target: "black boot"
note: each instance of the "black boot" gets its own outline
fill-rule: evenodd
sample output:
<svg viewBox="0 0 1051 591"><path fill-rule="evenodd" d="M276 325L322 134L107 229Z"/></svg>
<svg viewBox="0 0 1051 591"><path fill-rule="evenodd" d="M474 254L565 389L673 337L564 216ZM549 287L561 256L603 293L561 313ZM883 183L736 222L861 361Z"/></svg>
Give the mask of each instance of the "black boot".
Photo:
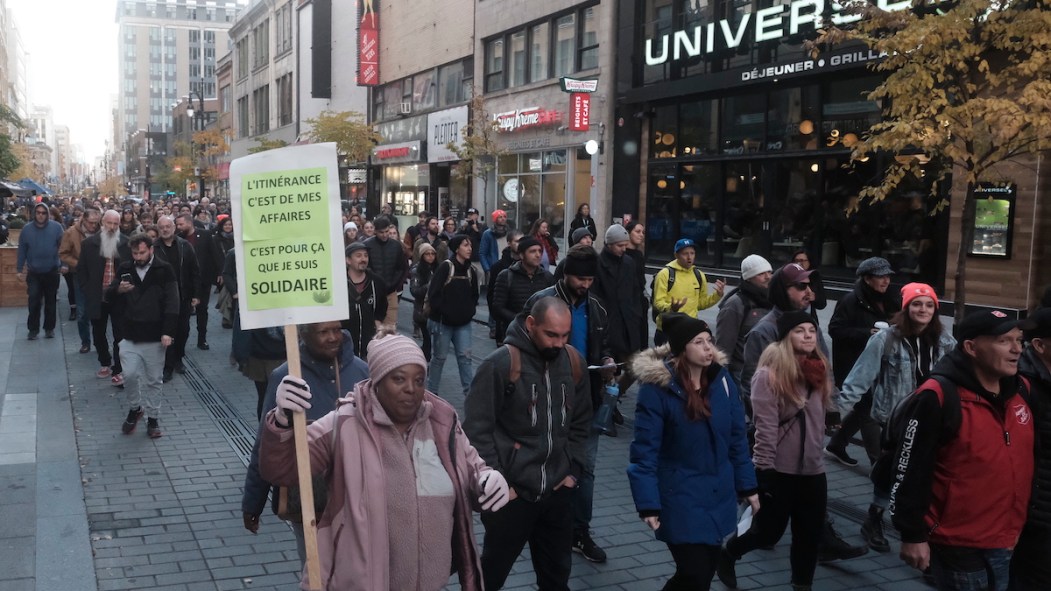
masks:
<svg viewBox="0 0 1051 591"><path fill-rule="evenodd" d="M890 544L884 534L883 525L883 519L884 509L875 505L870 505L867 520L861 525L861 535L868 543L871 549L878 552L885 553L890 550Z"/></svg>
<svg viewBox="0 0 1051 591"><path fill-rule="evenodd" d="M719 579L726 587L733 589L737 589L737 579L735 569L735 564L737 559L733 557L725 547L720 550L720 554L718 559L716 572Z"/></svg>
<svg viewBox="0 0 1051 591"><path fill-rule="evenodd" d="M818 545L818 562L825 562L855 558L866 554L868 550L868 546L852 546L844 540L833 527L831 519L827 514L820 537Z"/></svg>

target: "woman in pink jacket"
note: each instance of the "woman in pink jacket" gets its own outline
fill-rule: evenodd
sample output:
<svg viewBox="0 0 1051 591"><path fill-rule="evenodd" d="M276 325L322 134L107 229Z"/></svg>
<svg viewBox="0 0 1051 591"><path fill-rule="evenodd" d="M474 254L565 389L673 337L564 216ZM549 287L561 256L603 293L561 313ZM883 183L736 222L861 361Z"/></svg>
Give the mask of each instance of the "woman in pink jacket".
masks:
<svg viewBox="0 0 1051 591"><path fill-rule="evenodd" d="M357 384L335 410L308 426L311 473L327 477L327 505L317 524L322 589L371 591L406 590L427 591L445 588L451 572L457 572L464 591L481 591L480 561L472 529L472 510L496 511L510 498L505 478L487 466L465 436L452 405L425 390L427 363L417 343L404 336L379 334L369 345L369 378ZM297 485L295 454L291 415L309 408L310 391L305 381L286 376L277 390L277 408L266 416L261 434L260 469L263 478L277 485ZM305 572L302 587L307 588Z"/></svg>

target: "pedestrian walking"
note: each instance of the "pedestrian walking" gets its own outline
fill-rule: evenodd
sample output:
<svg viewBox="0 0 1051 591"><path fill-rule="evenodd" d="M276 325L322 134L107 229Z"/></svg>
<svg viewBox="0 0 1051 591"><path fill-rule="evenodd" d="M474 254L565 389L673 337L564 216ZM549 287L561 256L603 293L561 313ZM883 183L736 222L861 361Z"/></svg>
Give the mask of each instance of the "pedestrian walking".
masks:
<svg viewBox="0 0 1051 591"><path fill-rule="evenodd" d="M139 233L128 240L132 260L122 262L118 268L105 296L118 309L122 335L120 359L125 381L131 380L131 387L125 387L129 411L121 430L126 435L133 432L139 420L145 415L147 419L147 435L151 438L162 437L159 420L165 352L174 342L173 334L177 331L181 305L176 274L170 265L156 256L148 236Z"/></svg>
<svg viewBox="0 0 1051 591"><path fill-rule="evenodd" d="M41 329L41 312L43 312L43 328L46 338L54 338L54 332L57 322L57 295L61 279L59 271L61 264L58 254L64 231L61 224L50 219L50 210L45 203L37 203L33 210L33 222L24 226L19 237L18 251L16 265L16 279L27 284L28 304L28 317L27 322L28 340L36 340Z"/></svg>
<svg viewBox="0 0 1051 591"><path fill-rule="evenodd" d="M720 279L715 282L713 292L709 292L707 277L700 269L695 267L696 246L692 239L684 238L677 241L674 247L675 259L664 266L655 276L653 282L653 312L658 315L656 333L654 339L655 346L666 342L662 333L660 315L669 312L680 312L696 318L698 312L717 304L723 294L725 282Z"/></svg>
<svg viewBox="0 0 1051 591"><path fill-rule="evenodd" d="M753 455L760 495L760 510L754 515L750 530L727 541L718 566L719 579L730 588L737 588L735 562L753 549L776 545L791 521L792 533L790 553L791 583L795 591L810 591L813 581L827 501L827 485L823 460L824 418L834 390L829 375L827 358L818 346L820 332L810 313L798 310L784 313L777 320L777 340L764 350L753 379L751 392L756 432Z"/></svg>
<svg viewBox="0 0 1051 591"><path fill-rule="evenodd" d="M704 321L677 313L668 313L662 321L669 344L644 351L632 359L631 369L641 383L636 406L634 435L627 472L637 512L659 539L667 544L677 567L663 591L708 590L715 573L723 540L736 529L738 499L746 499L755 514L760 511L754 467L749 454L743 407L733 378L724 365L726 357L714 344L711 330ZM683 482L691 482L690 486L678 486Z"/></svg>
<svg viewBox="0 0 1051 591"><path fill-rule="evenodd" d="M428 369L428 390L438 393L442 372L450 347L454 349L461 383L465 395L469 389L473 375L472 370L470 323L475 313L479 295L479 280L471 265L471 242L466 235L457 235L449 244L452 258L439 264L428 287L427 301L430 308L428 324L433 350Z"/></svg>
<svg viewBox="0 0 1051 591"><path fill-rule="evenodd" d="M427 326L427 319L426 298L430 283L438 264L436 250L429 245L422 245L420 249L420 260L410 269L410 292L414 299L413 304L413 318L414 338L422 338L422 350L426 359L430 362L432 350L431 336Z"/></svg>
<svg viewBox="0 0 1051 591"><path fill-rule="evenodd" d="M91 342L90 319L85 311L86 307L85 297L77 279L80 258L83 241L98 232L101 218L101 211L89 207L80 217L79 221L70 226L63 235L59 250L59 256L61 263L61 272L72 286L70 302L71 313L70 320L76 320L81 343L80 353L86 353L90 351Z"/></svg>
<svg viewBox="0 0 1051 591"><path fill-rule="evenodd" d="M716 346L729 355L727 366L736 380L740 382L744 364L744 346L748 333L772 308L769 298L769 286L773 273L770 263L764 258L753 253L741 261L741 284L735 289L726 294L719 303L719 310L716 323Z"/></svg>
<svg viewBox="0 0 1051 591"><path fill-rule="evenodd" d="M115 210L108 210L101 218L101 231L83 241L78 262L78 285L83 297L84 313L91 321L92 339L100 366L95 375L100 379L109 378L114 386L123 386L123 378L119 350L122 337L119 309L105 297L105 293L122 263L132 260L128 239L119 230L120 215ZM112 330L112 355L107 335L107 329Z"/></svg>
<svg viewBox="0 0 1051 591"><path fill-rule="evenodd" d="M590 207L588 203L583 203L578 206L576 214L570 225L570 233L573 234L576 229L585 229L594 241L597 237L597 230L595 222L590 213Z"/></svg>
<svg viewBox="0 0 1051 591"><path fill-rule="evenodd" d="M387 290L381 279L369 267L369 251L364 244L355 242L345 248L345 259L347 267L349 310L348 319L342 322L343 328L349 330L353 351L367 361L367 345L373 338L385 319L388 302L386 295Z"/></svg>
<svg viewBox="0 0 1051 591"><path fill-rule="evenodd" d="M497 319L497 344L502 343L508 326L523 310L526 303L533 294L550 286L554 283L553 275L541 268L542 247L531 235L517 240L519 259L493 278L494 287L492 304L489 314L495 314Z"/></svg>
<svg viewBox="0 0 1051 591"><path fill-rule="evenodd" d="M185 347L189 337L191 313L199 302L198 295L200 276L198 261L192 246L184 239L176 234L175 219L169 216L161 216L157 225L159 236L155 242L153 251L159 260L168 263L175 275L179 292L180 307L178 322L173 345L166 350L162 378L165 383L170 382L173 377L173 372L186 373L183 361L185 354Z"/></svg>
<svg viewBox="0 0 1051 591"><path fill-rule="evenodd" d="M543 218L538 218L532 225L528 235L536 239L542 248L541 261L541 268L549 272L557 266L558 258L558 247L553 238L550 232L550 226L547 220Z"/></svg>
<svg viewBox="0 0 1051 591"><path fill-rule="evenodd" d="M382 282L386 289L387 307L385 316L382 320L381 324L391 327L396 326L399 295L407 278L408 270L407 257L402 248L402 244L395 238L392 242L390 232L393 225L390 219L385 216L380 216L374 221L375 235L365 240L364 244L368 251L369 267Z"/></svg>
<svg viewBox="0 0 1051 591"><path fill-rule="evenodd" d="M196 319L197 341L197 348L201 350L211 350L207 340L208 311L212 290L220 284L222 267L225 254L216 244L209 213L202 210L198 217L192 217L188 214L180 214L176 219L176 227L180 237L188 242L196 255L198 270L198 283L194 292L197 302L192 312ZM201 220L202 216L207 218L207 223Z"/></svg>

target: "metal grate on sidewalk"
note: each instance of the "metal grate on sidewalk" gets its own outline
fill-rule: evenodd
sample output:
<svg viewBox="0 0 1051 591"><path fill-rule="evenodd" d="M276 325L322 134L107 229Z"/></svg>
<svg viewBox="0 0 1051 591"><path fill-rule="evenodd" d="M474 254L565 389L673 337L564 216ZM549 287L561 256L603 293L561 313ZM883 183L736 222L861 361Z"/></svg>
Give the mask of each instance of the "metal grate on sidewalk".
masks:
<svg viewBox="0 0 1051 591"><path fill-rule="evenodd" d="M247 467L256 437L258 425L254 425L243 419L235 409L215 387L211 384L191 357L187 356L183 359L187 370L183 377L186 383L199 401L211 415L218 426L221 433Z"/></svg>

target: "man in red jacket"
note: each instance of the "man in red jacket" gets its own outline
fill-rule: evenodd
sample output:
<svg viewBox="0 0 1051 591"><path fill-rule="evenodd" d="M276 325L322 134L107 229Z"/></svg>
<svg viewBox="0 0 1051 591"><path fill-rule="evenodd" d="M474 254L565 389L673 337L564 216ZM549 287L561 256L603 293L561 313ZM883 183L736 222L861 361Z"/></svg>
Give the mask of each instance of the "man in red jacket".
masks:
<svg viewBox="0 0 1051 591"><path fill-rule="evenodd" d="M958 346L934 366L931 377L955 385L958 402L933 378L919 387L896 452L890 507L895 527L901 531L901 558L911 566L923 570L930 566L939 589L1007 589L1010 556L1025 522L1034 468L1034 429L1032 412L1021 392L1027 391L1017 374L1022 348L1022 324L1000 310L983 310L967 316L957 328Z"/></svg>

